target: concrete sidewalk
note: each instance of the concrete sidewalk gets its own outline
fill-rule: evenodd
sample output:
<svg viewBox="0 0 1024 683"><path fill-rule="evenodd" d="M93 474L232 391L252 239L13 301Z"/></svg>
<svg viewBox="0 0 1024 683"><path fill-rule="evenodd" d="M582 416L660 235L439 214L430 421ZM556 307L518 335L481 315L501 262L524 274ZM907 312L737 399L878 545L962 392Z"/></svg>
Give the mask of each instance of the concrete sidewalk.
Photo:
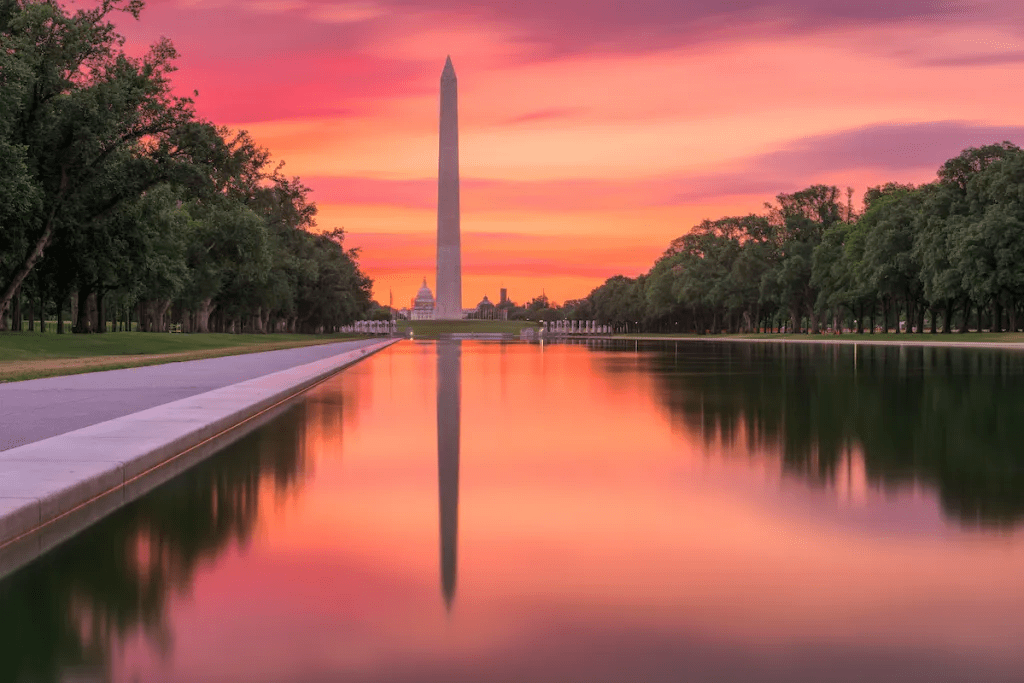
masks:
<svg viewBox="0 0 1024 683"><path fill-rule="evenodd" d="M6 450L215 389L375 344L379 338L354 341L125 369L113 370L0 384L0 452Z"/></svg>
<svg viewBox="0 0 1024 683"><path fill-rule="evenodd" d="M60 431L75 421L89 425L0 452L0 578L217 451L275 416L307 388L334 375L341 369L400 340L391 337L330 345L181 363L178 373L164 374L171 365L96 373L101 376L128 373L98 381L100 390L78 386L80 393L65 404L46 405L37 388L24 392L45 415L34 421L37 432L22 431L31 438L46 430L43 420L72 411L73 419L63 421ZM6 414L8 405L25 418L28 409L6 402L18 400L18 394L6 396L3 419L16 428L16 422ZM62 381L80 381L93 375L27 381L24 385ZM315 358L299 365L303 355L292 352L308 352ZM131 376L142 371L159 371L157 375ZM173 392L184 392L187 397L173 400ZM275 364L288 366L273 373ZM95 410L80 404L97 403ZM159 376L163 386L151 385ZM143 400L155 406L143 409Z"/></svg>

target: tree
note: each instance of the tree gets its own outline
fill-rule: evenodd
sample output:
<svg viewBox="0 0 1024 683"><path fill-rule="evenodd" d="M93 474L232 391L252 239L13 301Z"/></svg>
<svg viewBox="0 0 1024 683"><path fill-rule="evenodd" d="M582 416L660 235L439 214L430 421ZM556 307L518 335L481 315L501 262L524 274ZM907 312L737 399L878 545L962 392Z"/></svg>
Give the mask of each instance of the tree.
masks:
<svg viewBox="0 0 1024 683"><path fill-rule="evenodd" d="M973 179L997 162L1020 157L1021 149L1008 142L976 148L968 148L956 157L947 161L938 171L938 180L924 192L922 207L914 248L921 265L921 277L925 298L935 304L941 301L945 312L944 332L951 332L954 307L960 306L962 313L960 332L967 332L971 309L987 303L986 299L991 297L991 291L976 280L980 272L977 268L969 268L971 259L978 256L977 250L973 250L963 236L970 225L984 210L971 204L980 198L976 195L969 196L968 191ZM964 268L968 268L966 280Z"/></svg>
<svg viewBox="0 0 1024 683"><path fill-rule="evenodd" d="M645 316L643 288L643 278L629 278L622 276L614 276L590 293L589 298L600 322L617 326L632 327L636 326Z"/></svg>
<svg viewBox="0 0 1024 683"><path fill-rule="evenodd" d="M1024 300L1024 199L1021 192L1024 187L1024 153L1018 150L993 161L970 178L965 189L967 214L953 224L958 228L950 236L950 263L960 275L963 289L978 306L991 304L991 331L1002 331L1004 311L1008 312L1010 330L1017 330L1017 308Z"/></svg>
<svg viewBox="0 0 1024 683"><path fill-rule="evenodd" d="M923 196L908 185L889 184L869 189L865 196L866 209L859 220L865 239L861 275L881 300L883 311L883 331L887 330L890 311L895 317L895 330L899 332L899 314L901 303L906 313L907 332L915 323L921 330L924 320L924 290L921 278L921 265L919 255L913 250Z"/></svg>
<svg viewBox="0 0 1024 683"><path fill-rule="evenodd" d="M922 194L922 210L918 220L914 243L914 252L921 266L921 279L925 299L935 307L941 307L943 311L943 333L952 333L954 310L959 303L964 309L961 332L966 331L969 308L969 299L962 283L962 278L950 261L951 245L951 236L957 232L957 225L961 219L950 214L950 208L956 200L956 188L947 183L936 182L919 189Z"/></svg>
<svg viewBox="0 0 1024 683"><path fill-rule="evenodd" d="M832 312L834 331L839 325L839 317L844 309L850 311L857 318L855 299L856 278L850 261L847 257L847 243L853 226L847 223L840 223L833 226L825 232L820 243L813 251L811 285L819 292L816 307L820 310L828 310Z"/></svg>
<svg viewBox="0 0 1024 683"><path fill-rule="evenodd" d="M372 281L360 272L356 263L358 251L354 249L344 250L344 230L336 229L319 235L307 234L317 265L315 278L300 282L298 305L298 322L301 330L313 332L318 329L336 327L360 318L368 311L371 303Z"/></svg>
<svg viewBox="0 0 1024 683"><path fill-rule="evenodd" d="M36 191L29 193L40 210L22 214L14 229L22 249L11 253L0 287L0 320L17 290L55 238L63 232L87 229L164 178L160 160L168 155L168 135L192 117L190 100L172 96L168 79L176 53L168 40L159 41L144 58L130 58L122 50L123 39L117 34L109 15L120 10L137 17L142 7L141 0L103 0L97 7L69 14L56 2L6 1L0 14L0 31L8 51L21 56L24 68L18 70L19 83L2 96L12 120L7 143L23 150L24 165Z"/></svg>
<svg viewBox="0 0 1024 683"><path fill-rule="evenodd" d="M777 205L767 204L768 219L775 232L774 240L778 250L778 257L771 272L765 276L770 284L770 291L778 305L790 313L790 330L799 331L802 315L809 318L809 332L815 335L819 330L818 292L812 283L814 249L819 245L826 230L843 219L845 208L840 202L840 191L836 186L815 185L795 193L777 195Z"/></svg>
<svg viewBox="0 0 1024 683"><path fill-rule="evenodd" d="M38 185L34 182L29 172L26 146L15 139L16 121L29 86L31 73L24 53L17 50L19 43L11 34L3 31L0 35L0 280L6 279L18 266L15 255L26 251L28 243L26 230L31 217L40 213L41 209ZM0 330L3 322L3 311L0 309ZM13 8L4 7L0 12L9 12ZM0 13L0 22L4 15Z"/></svg>

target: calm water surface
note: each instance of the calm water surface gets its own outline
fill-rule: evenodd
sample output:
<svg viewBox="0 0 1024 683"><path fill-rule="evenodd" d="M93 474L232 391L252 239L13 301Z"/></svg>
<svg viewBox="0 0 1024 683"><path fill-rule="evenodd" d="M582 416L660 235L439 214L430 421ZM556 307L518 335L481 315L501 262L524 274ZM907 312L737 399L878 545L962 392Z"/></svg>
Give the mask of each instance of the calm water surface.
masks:
<svg viewBox="0 0 1024 683"><path fill-rule="evenodd" d="M814 347L697 342L598 346L405 341L362 362L315 389L280 418L0 583L0 681L395 682L623 683L705 681L1024 681L1024 356L988 351L869 347Z"/></svg>

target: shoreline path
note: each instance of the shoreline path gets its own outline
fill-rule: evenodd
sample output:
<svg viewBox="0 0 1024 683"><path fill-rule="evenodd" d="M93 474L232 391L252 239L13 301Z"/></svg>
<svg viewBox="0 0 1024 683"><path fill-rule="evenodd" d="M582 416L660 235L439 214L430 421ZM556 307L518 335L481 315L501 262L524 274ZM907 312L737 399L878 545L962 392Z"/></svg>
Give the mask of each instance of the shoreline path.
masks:
<svg viewBox="0 0 1024 683"><path fill-rule="evenodd" d="M0 578L13 571L112 512L216 452L286 409L292 398L348 366L397 342L399 338L377 338L175 363L0 384Z"/></svg>
<svg viewBox="0 0 1024 683"><path fill-rule="evenodd" d="M0 384L0 452L216 389L322 359L377 343L379 338L352 341L190 361L29 380Z"/></svg>
<svg viewBox="0 0 1024 683"><path fill-rule="evenodd" d="M621 334L608 337L591 337L627 341L681 341L778 344L892 346L1004 350L1024 351L1024 341L977 341L936 339L938 340L902 339L900 335L892 333L887 340L883 334L867 335L862 339L834 338L829 335L818 335L805 338L762 336L752 337L719 335L689 336L678 336L666 335L662 336Z"/></svg>

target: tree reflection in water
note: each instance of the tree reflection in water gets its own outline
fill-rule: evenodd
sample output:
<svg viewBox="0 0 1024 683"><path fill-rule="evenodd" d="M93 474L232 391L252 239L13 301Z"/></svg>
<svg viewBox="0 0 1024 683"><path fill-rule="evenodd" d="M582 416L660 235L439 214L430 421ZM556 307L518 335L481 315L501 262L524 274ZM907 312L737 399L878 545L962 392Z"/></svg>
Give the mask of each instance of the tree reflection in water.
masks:
<svg viewBox="0 0 1024 683"><path fill-rule="evenodd" d="M141 630L160 651L167 652L172 645L171 632L165 620L168 603L174 592L187 593L198 567L234 544L243 546L251 540L257 521L261 481L273 482L275 493L282 496L300 485L304 478L305 431L310 411L319 410L315 403L298 403L273 422L274 429L258 429L217 455L121 510L0 583L0 682L50 683L63 680L73 671L77 680L109 680L111 645Z"/></svg>
<svg viewBox="0 0 1024 683"><path fill-rule="evenodd" d="M885 488L919 482L937 489L945 513L963 525L1012 526L1024 517L1024 355L1006 351L945 348L709 342L648 345L655 353L650 362L661 400L690 433L703 434L707 444L719 440L726 445L779 456L785 471L813 481L832 484L852 449L862 453L868 482Z"/></svg>

